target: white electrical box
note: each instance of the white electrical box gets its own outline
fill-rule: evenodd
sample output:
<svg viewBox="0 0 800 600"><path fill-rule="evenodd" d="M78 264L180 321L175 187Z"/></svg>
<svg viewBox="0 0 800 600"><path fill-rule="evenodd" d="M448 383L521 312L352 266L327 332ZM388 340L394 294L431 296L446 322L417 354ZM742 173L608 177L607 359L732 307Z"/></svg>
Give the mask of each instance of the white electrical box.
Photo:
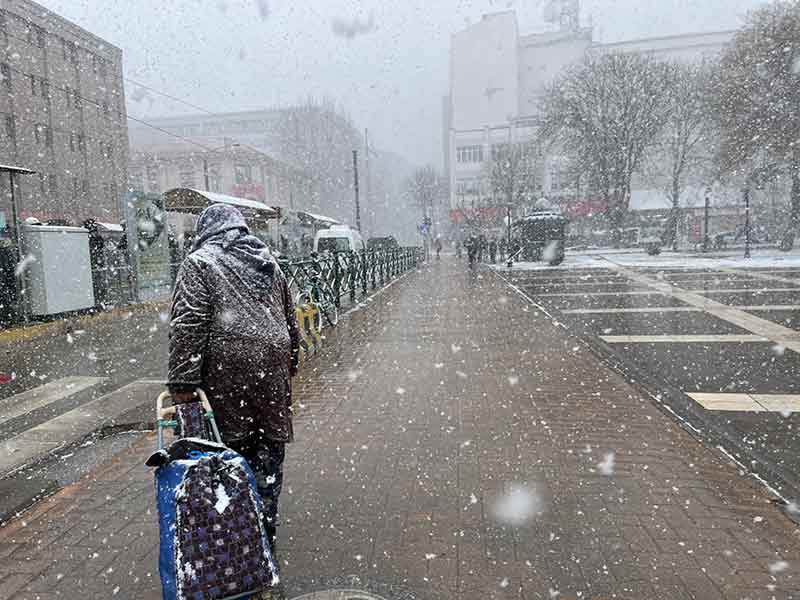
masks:
<svg viewBox="0 0 800 600"><path fill-rule="evenodd" d="M86 229L78 227L39 225L22 225L23 247L23 265L28 309L31 315L37 316L48 315L94 307L95 302L93 292L92 273L89 249L89 235Z"/></svg>

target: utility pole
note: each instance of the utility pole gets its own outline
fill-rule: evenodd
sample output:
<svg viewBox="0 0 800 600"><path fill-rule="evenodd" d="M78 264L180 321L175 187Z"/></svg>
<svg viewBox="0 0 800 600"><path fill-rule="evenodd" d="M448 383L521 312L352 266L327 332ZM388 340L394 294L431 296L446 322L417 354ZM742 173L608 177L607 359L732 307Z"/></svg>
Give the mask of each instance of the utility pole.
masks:
<svg viewBox="0 0 800 600"><path fill-rule="evenodd" d="M369 210L372 209L374 217L374 207L372 203L371 190L370 155L370 151L368 133L368 129L365 127L365 159L366 181L365 208L367 212L365 213L366 217L366 222L372 226L372 219L369 218ZM371 232L374 230L370 227L365 227ZM372 235L376 235L373 232Z"/></svg>
<svg viewBox="0 0 800 600"><path fill-rule="evenodd" d="M745 249L744 258L751 258L751 251L750 214L750 186L749 181L744 190L745 212Z"/></svg>
<svg viewBox="0 0 800 600"><path fill-rule="evenodd" d="M707 187L705 191L704 216L704 223L703 252L708 252L709 248L709 228L710 206L710 196L711 190Z"/></svg>
<svg viewBox="0 0 800 600"><path fill-rule="evenodd" d="M360 206L359 203L359 190L358 167L358 151L353 149L354 184L355 201L356 219L356 227L359 232L361 231Z"/></svg>

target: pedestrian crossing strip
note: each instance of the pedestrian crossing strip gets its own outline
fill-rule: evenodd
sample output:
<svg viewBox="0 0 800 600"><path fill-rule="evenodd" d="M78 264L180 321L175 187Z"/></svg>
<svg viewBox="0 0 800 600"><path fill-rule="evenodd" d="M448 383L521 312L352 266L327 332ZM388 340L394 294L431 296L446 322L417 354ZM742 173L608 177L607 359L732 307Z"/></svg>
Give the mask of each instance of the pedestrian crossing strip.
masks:
<svg viewBox="0 0 800 600"><path fill-rule="evenodd" d="M800 394L760 394L738 393L708 393L692 392L686 394L708 411L729 411L734 412L781 413L788 416L789 413L800 412Z"/></svg>
<svg viewBox="0 0 800 600"><path fill-rule="evenodd" d="M14 432L0 442L3 450L0 454L0 476L5 476L26 466L43 460L66 447L77 443L106 426L120 425L123 417L136 412L134 418L141 421L142 407L149 409L158 393L164 389L164 382L152 380L136 380L37 424L20 431ZM0 423L6 422L75 395L82 391L106 382L106 378L73 376L59 379L4 399L0 403Z"/></svg>

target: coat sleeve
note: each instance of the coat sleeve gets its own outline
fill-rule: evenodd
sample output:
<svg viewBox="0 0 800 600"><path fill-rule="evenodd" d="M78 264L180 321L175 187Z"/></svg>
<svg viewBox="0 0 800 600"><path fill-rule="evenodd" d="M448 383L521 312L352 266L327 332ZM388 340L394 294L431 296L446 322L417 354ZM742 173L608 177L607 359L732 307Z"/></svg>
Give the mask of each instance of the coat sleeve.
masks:
<svg viewBox="0 0 800 600"><path fill-rule="evenodd" d="M285 314L290 338L291 349L290 362L290 372L293 377L296 374L299 366L300 356L300 332L296 317L295 306L293 302L286 277L282 275L281 278L282 294Z"/></svg>
<svg viewBox="0 0 800 600"><path fill-rule="evenodd" d="M173 392L192 390L201 385L204 359L213 315L211 295L201 265L191 259L183 261L176 280L171 312L169 340L169 372L167 386Z"/></svg>

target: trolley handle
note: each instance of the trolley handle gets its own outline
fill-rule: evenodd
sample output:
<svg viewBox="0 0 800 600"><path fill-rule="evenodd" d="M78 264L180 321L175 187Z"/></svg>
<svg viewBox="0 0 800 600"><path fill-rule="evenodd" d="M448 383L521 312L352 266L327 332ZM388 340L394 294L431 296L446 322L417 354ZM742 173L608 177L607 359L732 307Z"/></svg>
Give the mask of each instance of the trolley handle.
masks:
<svg viewBox="0 0 800 600"><path fill-rule="evenodd" d="M164 391L158 397L156 401L156 409L157 441L159 450L164 447L163 440L163 430L167 428L177 429L178 424L176 419L177 405L173 404L164 407L164 400L173 398L170 391ZM223 442L217 426L213 410L205 392L200 388L196 388L195 392L204 410L204 415L210 425L215 442L222 444Z"/></svg>

